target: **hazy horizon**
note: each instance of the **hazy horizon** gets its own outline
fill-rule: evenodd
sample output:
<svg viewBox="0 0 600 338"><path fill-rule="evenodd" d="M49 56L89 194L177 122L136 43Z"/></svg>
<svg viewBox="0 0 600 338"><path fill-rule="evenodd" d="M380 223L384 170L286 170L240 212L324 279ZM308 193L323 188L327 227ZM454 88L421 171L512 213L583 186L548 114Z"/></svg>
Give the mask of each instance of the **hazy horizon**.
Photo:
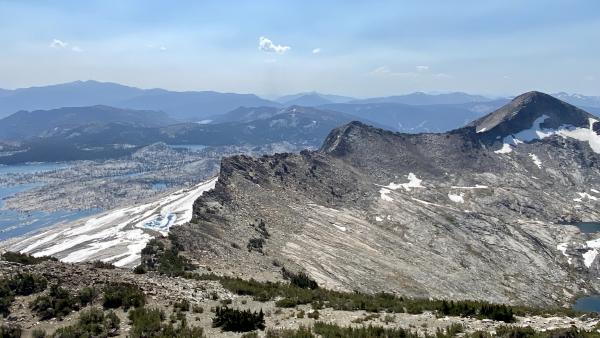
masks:
<svg viewBox="0 0 600 338"><path fill-rule="evenodd" d="M538 2L506 1L493 3L469 1L436 1L424 3L385 1L376 3L341 2L238 1L224 5L219 2L203 2L85 1L41 2L0 0L0 41L3 47L0 88L16 88L89 79L119 83L144 88L163 88L173 90L213 90L223 92L254 93L267 97L314 90L319 92L361 97L385 96L413 92L456 91L489 95L513 95L534 89L547 92L564 91L596 96L600 91L600 73L596 60L600 47L594 43L600 36L600 2L545 1L542 7Z"/></svg>

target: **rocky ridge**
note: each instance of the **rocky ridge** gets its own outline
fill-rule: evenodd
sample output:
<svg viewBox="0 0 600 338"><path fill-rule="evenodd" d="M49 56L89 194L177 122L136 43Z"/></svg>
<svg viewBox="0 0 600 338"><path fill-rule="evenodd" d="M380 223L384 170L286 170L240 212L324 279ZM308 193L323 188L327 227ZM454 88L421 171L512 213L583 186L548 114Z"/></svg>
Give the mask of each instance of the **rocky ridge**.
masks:
<svg viewBox="0 0 600 338"><path fill-rule="evenodd" d="M400 134L353 122L333 130L319 151L259 157L236 156L224 159L215 189L197 200L194 206L194 218L190 224L172 229L173 233L196 260L226 274L233 271L261 279L280 278L272 262L305 271L326 288L372 292L389 291L408 296L456 299L481 299L501 303L545 305L568 304L576 295L599 292L597 250L594 240L569 223L600 220L597 201L600 197L599 157L594 147L598 125L591 115L542 93L531 92L517 98L507 106L463 128L440 134ZM531 129L542 116L540 132L508 145L511 151L498 151L506 148L506 137Z"/></svg>

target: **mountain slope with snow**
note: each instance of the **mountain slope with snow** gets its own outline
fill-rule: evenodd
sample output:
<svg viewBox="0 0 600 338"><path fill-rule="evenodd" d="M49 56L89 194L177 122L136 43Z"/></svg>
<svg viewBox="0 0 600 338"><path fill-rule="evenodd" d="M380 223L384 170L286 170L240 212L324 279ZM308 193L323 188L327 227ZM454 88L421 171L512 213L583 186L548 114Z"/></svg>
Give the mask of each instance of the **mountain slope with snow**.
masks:
<svg viewBox="0 0 600 338"><path fill-rule="evenodd" d="M541 93L528 93L500 109L463 128L440 134L400 134L353 122L332 130L319 151L251 158L240 156L224 159L215 189L199 198L194 206L194 222L175 228L171 232L194 259L222 273L237 273L258 278L275 277L272 261L287 268L304 271L326 288L372 292L389 291L409 296L457 299L483 299L494 302L536 305L565 305L579 294L600 292L600 260L596 254L595 235L581 233L573 222L600 220L600 156L594 140L598 135L598 124L584 111ZM497 153L509 134L520 141L517 146L509 145L511 152Z"/></svg>
<svg viewBox="0 0 600 338"><path fill-rule="evenodd" d="M18 251L39 256L53 256L58 258L62 261L72 263L77 262L99 260L112 263L119 267L133 267L139 263L140 253L150 239L156 236L165 236L171 227L184 224L192 219L192 208L194 201L204 193L214 188L217 179L213 178L188 189L183 189L167 195L158 200L140 205L112 210L84 219L70 223L57 225L33 235L13 241L8 246L9 250Z"/></svg>

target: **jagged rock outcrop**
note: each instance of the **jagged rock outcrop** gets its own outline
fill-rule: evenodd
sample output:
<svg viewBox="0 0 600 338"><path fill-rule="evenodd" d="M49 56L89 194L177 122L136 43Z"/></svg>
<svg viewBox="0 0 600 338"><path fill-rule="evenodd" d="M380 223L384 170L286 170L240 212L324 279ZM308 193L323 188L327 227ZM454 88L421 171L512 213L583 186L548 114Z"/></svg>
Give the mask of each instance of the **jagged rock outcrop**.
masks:
<svg viewBox="0 0 600 338"><path fill-rule="evenodd" d="M463 128L444 134L399 134L353 122L332 131L319 151L254 158L239 156L224 159L216 188L195 201L193 222L172 230L190 254L201 263L219 271L265 279L279 278L279 265L304 270L322 286L341 290L389 291L410 296L463 299L484 299L495 302L522 303L539 305L564 304L577 294L598 291L595 244L575 227L564 222L599 220L600 172L595 118L591 115L544 94L532 92L517 98L507 106ZM261 222L269 235L257 229Z"/></svg>

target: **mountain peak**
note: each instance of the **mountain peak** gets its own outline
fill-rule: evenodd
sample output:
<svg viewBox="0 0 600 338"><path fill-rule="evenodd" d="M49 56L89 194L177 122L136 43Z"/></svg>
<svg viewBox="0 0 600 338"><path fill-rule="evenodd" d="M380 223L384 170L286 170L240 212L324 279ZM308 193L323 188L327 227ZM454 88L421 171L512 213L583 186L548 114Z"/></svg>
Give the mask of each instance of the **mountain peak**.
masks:
<svg viewBox="0 0 600 338"><path fill-rule="evenodd" d="M506 105L495 111L471 123L469 126L474 127L477 133L483 133L490 136L504 136L518 132L532 127L535 121L544 117L544 121L539 125L544 128L558 128L562 126L568 125L576 127L589 127L589 118L594 118L594 116L576 107L547 94L537 91L530 91L516 97Z"/></svg>

